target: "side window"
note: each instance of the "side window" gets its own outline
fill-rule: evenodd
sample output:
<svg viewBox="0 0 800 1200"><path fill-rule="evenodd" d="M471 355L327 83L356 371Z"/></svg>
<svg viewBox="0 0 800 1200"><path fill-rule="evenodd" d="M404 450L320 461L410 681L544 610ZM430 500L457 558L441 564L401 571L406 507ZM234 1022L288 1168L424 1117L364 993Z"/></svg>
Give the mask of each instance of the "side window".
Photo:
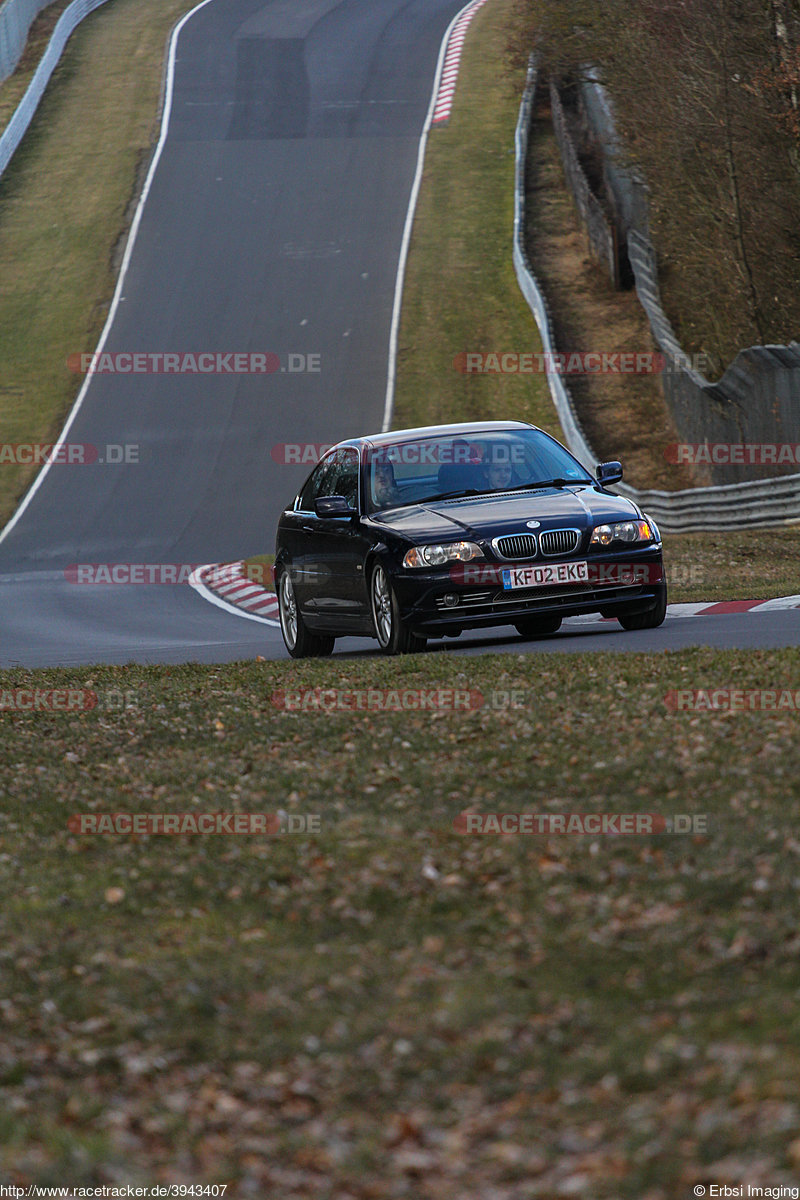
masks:
<svg viewBox="0 0 800 1200"><path fill-rule="evenodd" d="M329 455L317 465L304 486L300 495L300 509L307 511L314 511L314 500L319 496L334 494L331 484L334 482L335 470L335 455Z"/></svg>
<svg viewBox="0 0 800 1200"><path fill-rule="evenodd" d="M352 448L346 448L330 454L319 463L304 486L300 495L300 508L305 511L313 511L315 498L333 495L343 495L353 507L358 507L358 490L359 468L358 452Z"/></svg>
<svg viewBox="0 0 800 1200"><path fill-rule="evenodd" d="M341 495L346 499L353 508L358 508L359 461L357 450L350 448L337 452L337 465L334 494Z"/></svg>

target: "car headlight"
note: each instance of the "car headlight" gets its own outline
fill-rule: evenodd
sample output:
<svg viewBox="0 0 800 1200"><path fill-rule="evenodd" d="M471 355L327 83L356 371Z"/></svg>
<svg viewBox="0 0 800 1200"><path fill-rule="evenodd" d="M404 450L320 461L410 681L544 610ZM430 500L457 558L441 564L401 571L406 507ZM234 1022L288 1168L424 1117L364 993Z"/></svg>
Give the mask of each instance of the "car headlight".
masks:
<svg viewBox="0 0 800 1200"><path fill-rule="evenodd" d="M476 558L484 557L483 552L479 546L474 543L466 541L444 544L436 544L414 547L407 552L403 560L404 568L439 566L456 561L466 562Z"/></svg>
<svg viewBox="0 0 800 1200"><path fill-rule="evenodd" d="M614 542L631 543L652 542L655 538L653 528L647 520L639 519L611 524L603 524L594 528L590 541L590 546L608 546Z"/></svg>

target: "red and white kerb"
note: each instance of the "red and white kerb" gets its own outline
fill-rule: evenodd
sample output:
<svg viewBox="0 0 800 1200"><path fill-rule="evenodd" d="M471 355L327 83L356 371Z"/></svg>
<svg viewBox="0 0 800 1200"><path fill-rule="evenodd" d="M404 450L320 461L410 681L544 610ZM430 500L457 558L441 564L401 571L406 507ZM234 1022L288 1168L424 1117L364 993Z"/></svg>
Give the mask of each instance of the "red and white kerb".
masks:
<svg viewBox="0 0 800 1200"><path fill-rule="evenodd" d="M462 49L468 27L475 13L487 0L475 0L461 14L452 31L445 57L432 119L432 125L440 124L447 121L450 117L457 79Z"/></svg>

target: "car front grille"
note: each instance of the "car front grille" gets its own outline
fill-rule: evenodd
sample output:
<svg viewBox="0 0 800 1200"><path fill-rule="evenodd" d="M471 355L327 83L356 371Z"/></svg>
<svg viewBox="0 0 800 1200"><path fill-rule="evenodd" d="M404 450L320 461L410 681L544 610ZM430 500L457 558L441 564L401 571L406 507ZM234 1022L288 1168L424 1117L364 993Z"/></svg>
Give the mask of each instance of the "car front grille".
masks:
<svg viewBox="0 0 800 1200"><path fill-rule="evenodd" d="M508 560L523 559L530 559L535 557L537 552L537 540L534 534L520 534L500 537L495 540L493 544L498 556Z"/></svg>
<svg viewBox="0 0 800 1200"><path fill-rule="evenodd" d="M547 556L554 556L572 553L577 547L580 541L580 531L573 529L557 529L544 531L539 535L541 554Z"/></svg>

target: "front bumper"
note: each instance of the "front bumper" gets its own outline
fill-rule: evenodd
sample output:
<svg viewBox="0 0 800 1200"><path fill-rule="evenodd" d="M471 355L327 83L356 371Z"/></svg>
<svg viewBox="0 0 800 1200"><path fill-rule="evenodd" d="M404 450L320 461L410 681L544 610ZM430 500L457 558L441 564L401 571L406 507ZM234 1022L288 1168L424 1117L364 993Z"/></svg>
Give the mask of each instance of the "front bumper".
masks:
<svg viewBox="0 0 800 1200"><path fill-rule="evenodd" d="M422 572L402 571L395 575L394 583L402 617L415 631L431 636L444 636L449 632L517 623L538 615L551 616L557 613L564 617L595 613L610 616L652 609L665 582L661 546L623 553L573 557L589 564L589 582L505 590L497 575L504 567L532 565L528 563L484 562L480 568L471 563L473 582L463 582L461 573L441 569Z"/></svg>

